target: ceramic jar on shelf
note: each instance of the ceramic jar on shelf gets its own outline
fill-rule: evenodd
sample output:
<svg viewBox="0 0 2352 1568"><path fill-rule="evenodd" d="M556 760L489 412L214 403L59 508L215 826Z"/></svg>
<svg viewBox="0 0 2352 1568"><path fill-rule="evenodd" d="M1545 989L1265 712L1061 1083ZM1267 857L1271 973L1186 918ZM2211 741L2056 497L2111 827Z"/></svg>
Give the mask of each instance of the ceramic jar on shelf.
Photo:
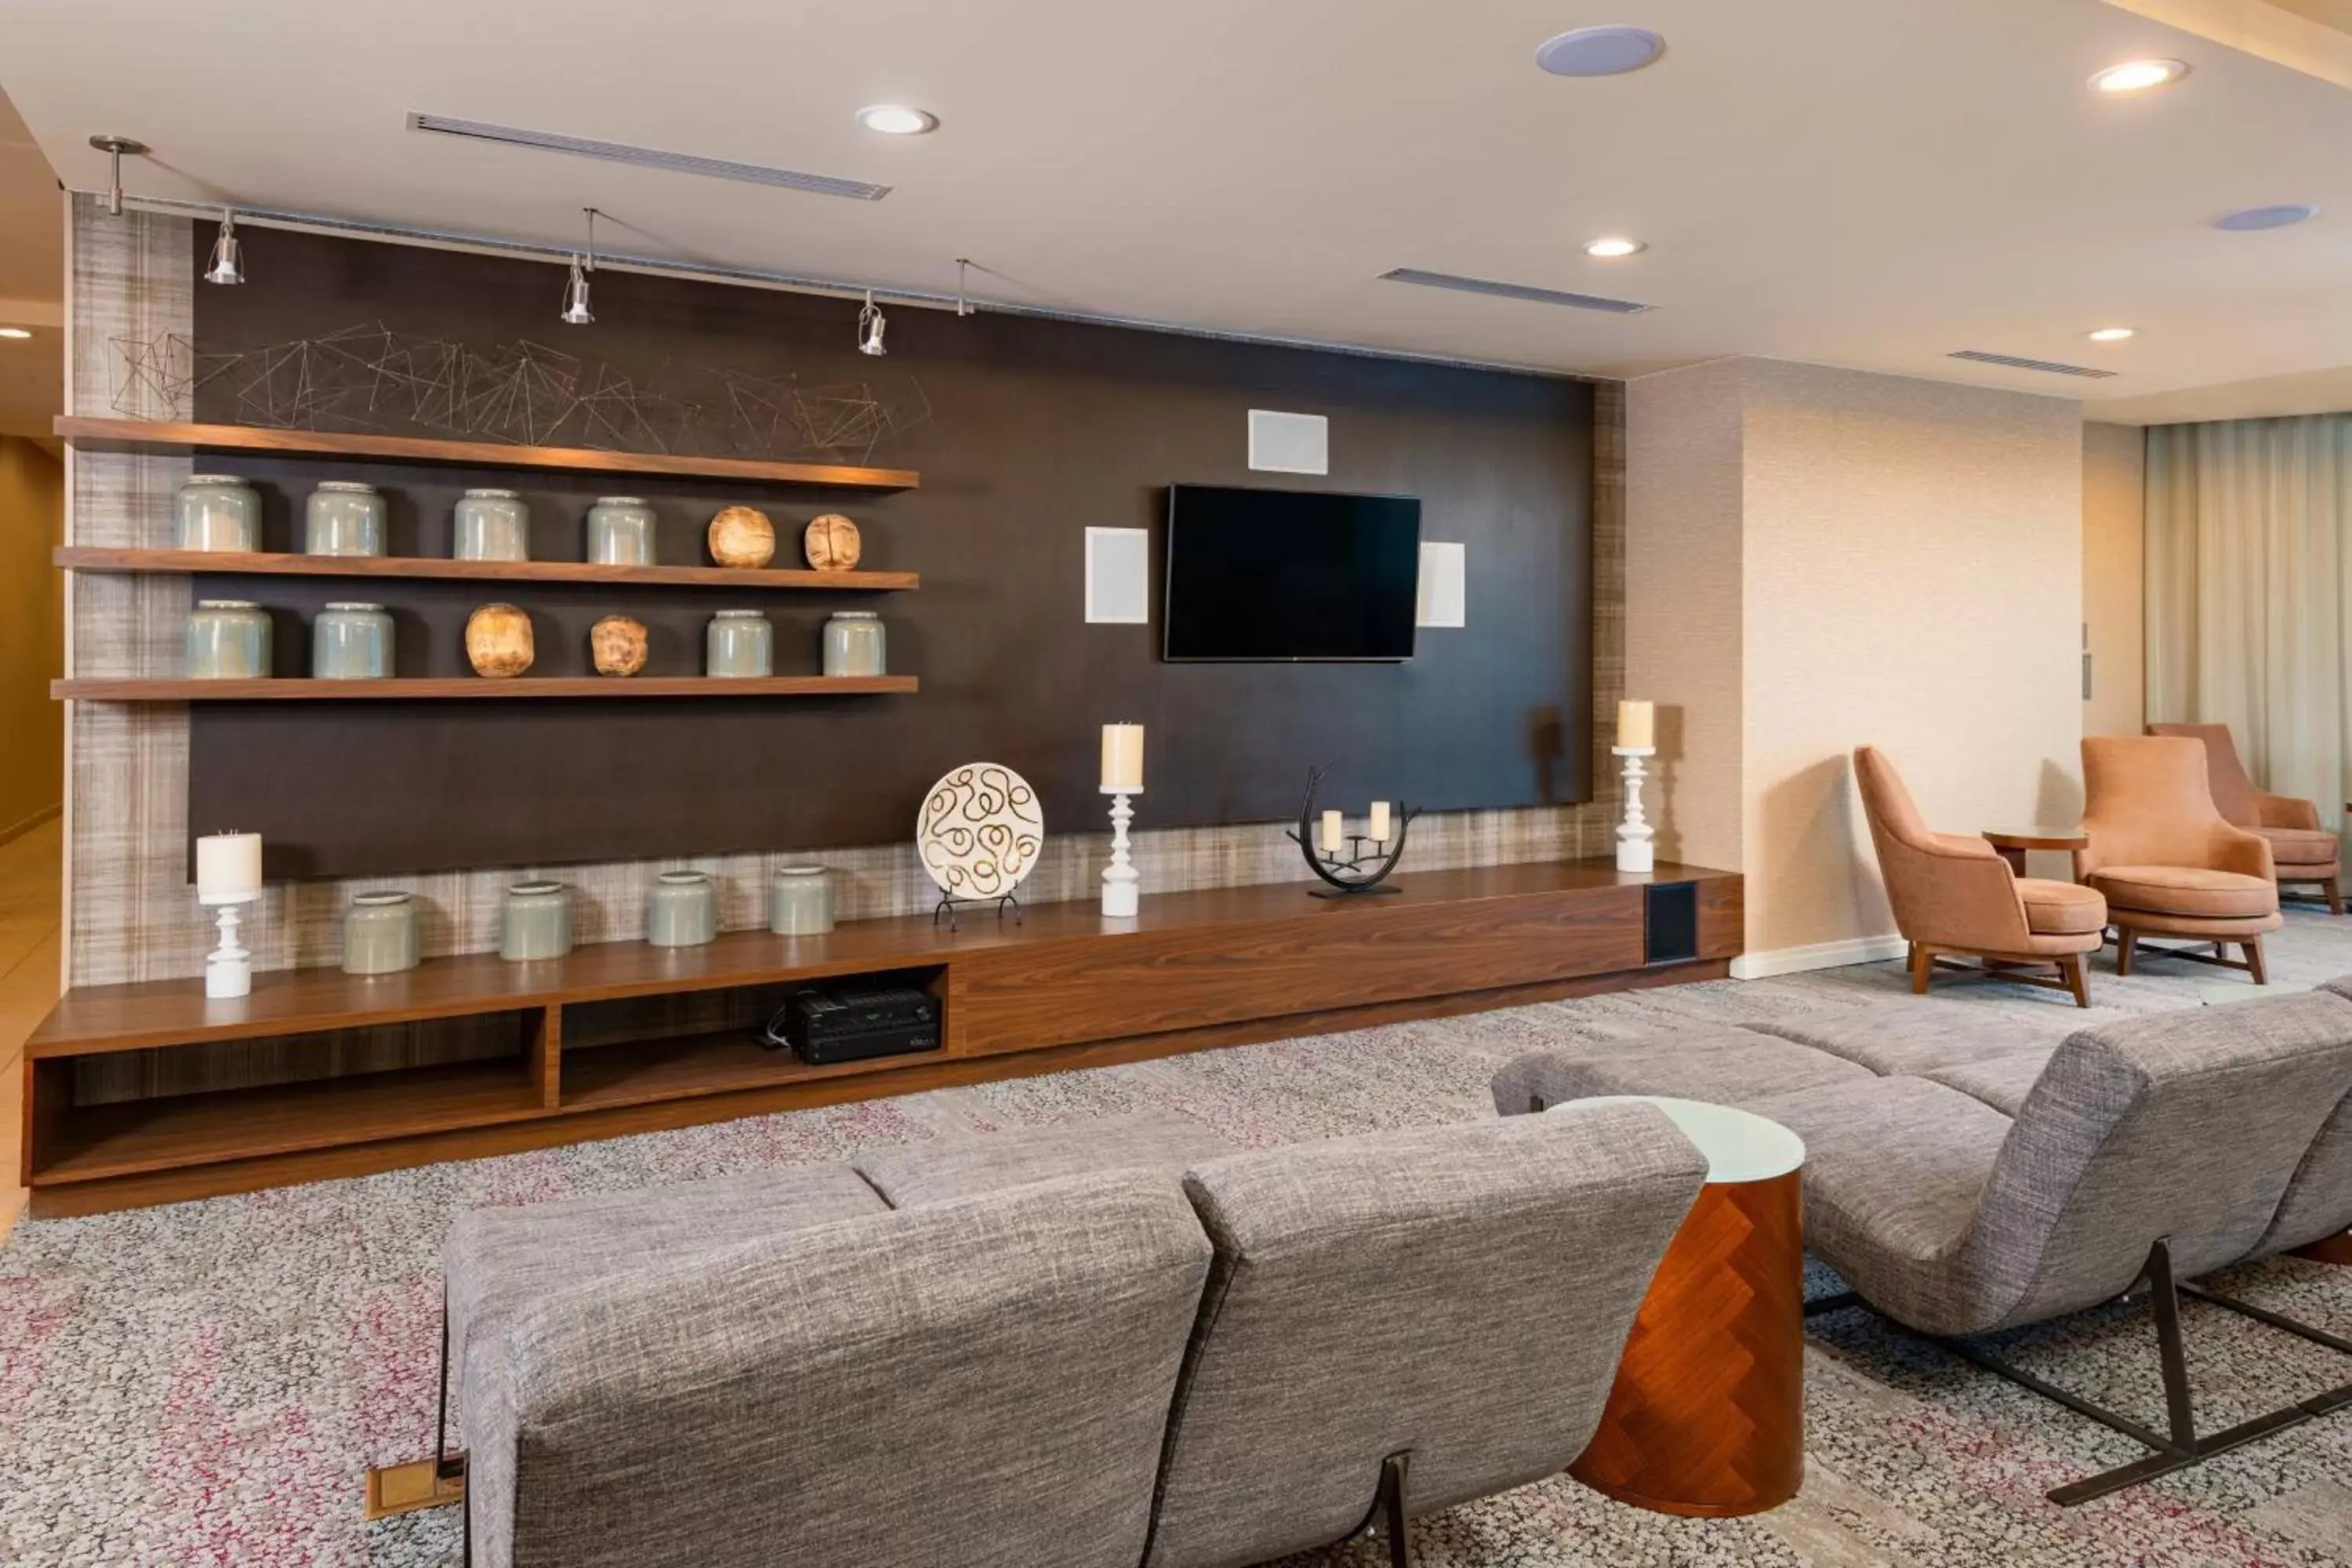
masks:
<svg viewBox="0 0 2352 1568"><path fill-rule="evenodd" d="M261 549L261 502L257 491L236 476L196 475L179 487L175 497L177 548L185 551L223 552L256 552Z"/></svg>
<svg viewBox="0 0 2352 1568"><path fill-rule="evenodd" d="M817 935L831 931L835 925L831 885L826 867L798 865L777 868L771 879L769 923L772 933L792 936Z"/></svg>
<svg viewBox="0 0 2352 1568"><path fill-rule="evenodd" d="M365 975L396 973L416 968L420 955L417 910L412 896L404 891L368 891L354 896L344 921L341 968L346 974Z"/></svg>
<svg viewBox="0 0 2352 1568"><path fill-rule="evenodd" d="M269 677L272 670L271 618L250 601L199 600L190 616L185 637L185 673L188 679L258 679Z"/></svg>
<svg viewBox="0 0 2352 1568"><path fill-rule="evenodd" d="M708 876L699 870L664 870L648 894L646 913L646 942L658 947L683 947L702 945L714 940L718 931L716 892Z"/></svg>
<svg viewBox="0 0 2352 1568"><path fill-rule="evenodd" d="M585 558L591 563L622 565L649 565L654 563L656 515L652 508L639 497L605 497L598 499L587 512Z"/></svg>
<svg viewBox="0 0 2352 1568"><path fill-rule="evenodd" d="M529 509L517 491L502 489L467 489L455 507L453 527L453 557L461 560L521 562L529 560L528 534Z"/></svg>
<svg viewBox="0 0 2352 1568"><path fill-rule="evenodd" d="M567 956L572 946L569 889L556 880L529 880L509 885L502 900L499 955L508 961L530 961Z"/></svg>
<svg viewBox="0 0 2352 1568"><path fill-rule="evenodd" d="M374 486L362 481L322 480L305 501L304 552L311 555L379 557L387 553L387 511L385 500Z"/></svg>
<svg viewBox="0 0 2352 1568"><path fill-rule="evenodd" d="M828 619L823 630L822 673L827 677L877 677L886 674L886 632L877 614L870 611L836 611Z"/></svg>
<svg viewBox="0 0 2352 1568"><path fill-rule="evenodd" d="M380 604L332 601L314 621L311 642L311 676L327 679L383 679L393 672L394 622Z"/></svg>
<svg viewBox="0 0 2352 1568"><path fill-rule="evenodd" d="M709 624L706 637L707 675L716 678L766 678L772 673L773 628L761 611L734 609L719 611Z"/></svg>

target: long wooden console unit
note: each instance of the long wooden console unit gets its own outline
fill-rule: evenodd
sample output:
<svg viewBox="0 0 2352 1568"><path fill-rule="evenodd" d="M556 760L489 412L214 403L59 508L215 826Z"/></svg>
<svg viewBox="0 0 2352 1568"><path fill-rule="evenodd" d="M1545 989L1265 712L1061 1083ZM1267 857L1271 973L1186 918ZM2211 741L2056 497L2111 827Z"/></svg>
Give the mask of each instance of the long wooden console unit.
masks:
<svg viewBox="0 0 2352 1568"><path fill-rule="evenodd" d="M353 1174L784 1110L1635 986L1722 977L1742 944L1742 889L1737 874L1668 865L1645 877L1586 861L1409 874L1397 896L1321 900L1295 883L1147 897L1136 921L1105 921L1091 900L1036 907L1019 924L969 911L956 931L920 917L851 922L819 939L735 932L702 948L673 950L625 942L583 947L564 960L515 964L488 954L434 960L406 973L364 979L320 969L262 973L247 999L208 1003L194 979L70 991L26 1047L24 1176L38 1215L88 1213ZM924 984L944 999L944 1046L923 1054L814 1068L755 1044L752 1028L793 987L849 976ZM471 1041L470 1059L247 1087L78 1101L76 1058L145 1051L158 1081L202 1083L184 1054L270 1047L313 1072L345 1043L390 1032L430 1043L437 1030Z"/></svg>

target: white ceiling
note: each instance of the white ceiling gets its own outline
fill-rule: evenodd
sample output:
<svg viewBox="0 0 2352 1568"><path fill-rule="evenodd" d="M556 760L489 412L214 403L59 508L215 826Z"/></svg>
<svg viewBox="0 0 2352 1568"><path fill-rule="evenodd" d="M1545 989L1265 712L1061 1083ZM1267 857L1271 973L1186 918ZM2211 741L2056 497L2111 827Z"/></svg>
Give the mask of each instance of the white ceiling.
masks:
<svg viewBox="0 0 2352 1568"><path fill-rule="evenodd" d="M1118 315L1625 376L1724 354L1760 354L2089 398L2095 403L2352 366L2352 92L2094 0L1198 0L1153 7L1094 0L874 0L821 6L730 0L408 0L403 4L244 0L230 8L120 0L13 0L0 10L0 77L51 163L78 188L104 183L93 132L139 136L158 151L125 175L131 189L544 241L571 241L583 204L604 209L619 248L913 288L952 289L957 255L976 260L975 292ZM875 205L425 136L404 129L414 110L891 184ZM1623 78L1572 82L1540 74L1531 54L1553 32L1608 21L1655 27L1670 45L1658 66ZM1659 309L1620 318L1379 282L1400 265L1634 298ZM2101 100L2084 84L2097 67L2153 52L2192 62L2183 83L2138 100ZM1962 347L2115 367L2117 379L2092 384L1948 361ZM2288 201L2318 204L2318 220L2273 234L2223 235L2207 225L2226 209ZM941 116L936 135L887 140L856 126L852 110L870 101L908 101ZM1641 236L1652 249L1626 262L1591 261L1580 242L1608 232ZM2113 322L2140 329L2133 342L2102 348L2083 334ZM254 287L268 288L267 235L249 236Z"/></svg>

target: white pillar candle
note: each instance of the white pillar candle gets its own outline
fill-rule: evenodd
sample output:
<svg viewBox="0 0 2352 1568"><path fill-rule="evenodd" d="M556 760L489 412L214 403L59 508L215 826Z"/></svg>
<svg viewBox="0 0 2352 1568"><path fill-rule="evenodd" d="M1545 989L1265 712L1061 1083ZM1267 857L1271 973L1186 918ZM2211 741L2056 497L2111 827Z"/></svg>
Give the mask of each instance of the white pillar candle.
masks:
<svg viewBox="0 0 2352 1568"><path fill-rule="evenodd" d="M1391 838L1391 803L1382 800L1371 802L1369 814L1368 837L1375 842L1384 844Z"/></svg>
<svg viewBox="0 0 2352 1568"><path fill-rule="evenodd" d="M256 833L226 833L199 837L196 843L196 882L200 901L206 903L228 903L257 900L262 892L262 838Z"/></svg>
<svg viewBox="0 0 2352 1568"><path fill-rule="evenodd" d="M1319 839L1320 847L1325 852L1336 855L1341 851L1343 845L1343 814L1338 809L1327 809L1322 813Z"/></svg>
<svg viewBox="0 0 2352 1568"><path fill-rule="evenodd" d="M1144 726L1133 723L1112 723L1102 726L1100 786L1103 793L1140 794L1143 789Z"/></svg>
<svg viewBox="0 0 2352 1568"><path fill-rule="evenodd" d="M1654 704L1645 700L1620 700L1617 710L1616 746L1627 749L1651 749L1654 743Z"/></svg>

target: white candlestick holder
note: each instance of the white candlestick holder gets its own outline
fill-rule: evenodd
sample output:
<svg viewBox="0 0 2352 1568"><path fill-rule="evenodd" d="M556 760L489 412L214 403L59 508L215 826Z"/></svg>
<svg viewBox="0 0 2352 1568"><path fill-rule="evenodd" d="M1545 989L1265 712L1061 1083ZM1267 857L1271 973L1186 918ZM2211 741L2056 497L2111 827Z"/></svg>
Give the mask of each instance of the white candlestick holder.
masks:
<svg viewBox="0 0 2352 1568"><path fill-rule="evenodd" d="M1131 791L1106 789L1102 792L1113 798L1109 813L1113 831L1110 862L1102 874L1101 912L1106 918L1127 919L1138 916L1139 873L1130 861L1128 826L1134 815L1129 802Z"/></svg>
<svg viewBox="0 0 2352 1568"><path fill-rule="evenodd" d="M240 942L238 931L241 921L239 905L249 900L242 899L232 901L205 900L215 909L219 945L207 957L205 972L205 994L208 999L234 999L250 994L252 977L249 951Z"/></svg>
<svg viewBox="0 0 2352 1568"><path fill-rule="evenodd" d="M1645 760L1655 754L1654 747L1612 747L1612 754L1622 759L1622 788L1624 816L1617 831L1616 868L1621 871L1648 873L1654 869L1654 829L1646 819L1641 796L1643 784L1646 776Z"/></svg>

